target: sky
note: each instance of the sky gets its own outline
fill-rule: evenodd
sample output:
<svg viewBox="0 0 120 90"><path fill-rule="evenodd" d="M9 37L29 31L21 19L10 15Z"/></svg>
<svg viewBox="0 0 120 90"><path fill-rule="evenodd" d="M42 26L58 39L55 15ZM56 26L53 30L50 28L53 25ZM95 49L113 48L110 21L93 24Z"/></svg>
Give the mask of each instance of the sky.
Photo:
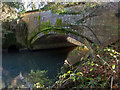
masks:
<svg viewBox="0 0 120 90"><path fill-rule="evenodd" d="M44 5L48 4L46 3L48 2L44 0L22 0L22 3L24 3L24 8L25 6L26 11L32 10L33 9L29 6L28 8L28 5L32 2L33 2L37 10L39 8L40 2L43 2L44 1L45 4ZM42 5L41 8L43 7Z"/></svg>
<svg viewBox="0 0 120 90"><path fill-rule="evenodd" d="M51 1L60 2L58 1L65 2L78 2L82 1L89 2L87 1L91 2L90 1L94 2L94 1L107 2L118 2L120 0L21 0L22 2L23 4L24 2L24 6L27 12L28 11L33 9L29 6L28 8L28 5L32 2L33 2L37 10L39 8L40 2L44 2L45 4L43 5L46 5L48 1L49 2L53 2ZM43 7L42 5L41 7Z"/></svg>

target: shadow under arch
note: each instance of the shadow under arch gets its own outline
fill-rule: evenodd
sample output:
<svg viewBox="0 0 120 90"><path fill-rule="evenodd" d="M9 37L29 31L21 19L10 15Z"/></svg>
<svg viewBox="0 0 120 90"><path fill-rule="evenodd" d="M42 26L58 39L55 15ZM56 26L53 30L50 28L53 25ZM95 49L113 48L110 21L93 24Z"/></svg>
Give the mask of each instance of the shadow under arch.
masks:
<svg viewBox="0 0 120 90"><path fill-rule="evenodd" d="M93 43L93 41L88 38L87 37L80 34L72 30L71 30L61 27L50 26L50 27L43 29L37 32L36 31L34 35L34 32L33 34L29 40L29 45L32 45L36 40L46 34L44 33L47 31L49 31L48 34L57 34L57 33L69 36L77 40L80 36L80 38L85 38L91 43Z"/></svg>
<svg viewBox="0 0 120 90"><path fill-rule="evenodd" d="M72 47L81 46L84 44L80 42L73 38L68 36L69 35L59 34L46 34L48 35L44 35L40 37L39 37L32 43L31 47L34 51L34 48L36 50L38 50L41 49L39 50L44 49L52 49L59 48Z"/></svg>
<svg viewBox="0 0 120 90"><path fill-rule="evenodd" d="M19 52L19 47L16 45L12 45L8 47L8 53L14 53Z"/></svg>

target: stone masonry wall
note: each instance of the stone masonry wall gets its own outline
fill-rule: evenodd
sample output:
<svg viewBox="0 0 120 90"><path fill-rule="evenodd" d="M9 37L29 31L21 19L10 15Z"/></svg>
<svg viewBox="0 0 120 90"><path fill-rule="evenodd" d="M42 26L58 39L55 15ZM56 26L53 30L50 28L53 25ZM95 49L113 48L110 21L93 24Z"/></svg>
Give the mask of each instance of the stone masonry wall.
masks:
<svg viewBox="0 0 120 90"><path fill-rule="evenodd" d="M96 16L92 17L88 19L87 20L85 24L86 25L93 29L93 31L97 36L101 43L103 43L108 40L114 37L118 38L118 19L119 19L116 15L116 14L118 11L118 3L109 3L107 4L102 7L97 9L94 13ZM41 22L44 22L50 20L50 21L54 26L56 21L56 20L61 18L63 22L63 23L68 24L74 24L79 20L82 18L83 18L83 13L86 16L87 15L94 10L94 9L87 12L83 12L82 14L76 15L59 15L51 13L51 11L44 11L40 13L38 12L30 12L25 14L22 20L23 20L27 23L28 27L28 39L29 37L34 30L36 29L39 24L38 19L38 15L42 16L41 17ZM80 27L82 28L78 27L77 27L75 28L77 32L85 35L85 36L89 38L93 41L97 43L98 43L98 42L95 37L91 31L86 28ZM82 7L77 7L77 9L79 9ZM74 11L74 8L71 9Z"/></svg>

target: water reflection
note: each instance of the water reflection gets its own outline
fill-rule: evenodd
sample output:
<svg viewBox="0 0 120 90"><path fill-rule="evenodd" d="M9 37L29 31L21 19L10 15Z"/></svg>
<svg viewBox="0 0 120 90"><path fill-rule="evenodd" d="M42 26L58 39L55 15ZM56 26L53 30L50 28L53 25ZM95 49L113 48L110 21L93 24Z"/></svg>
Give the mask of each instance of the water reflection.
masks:
<svg viewBox="0 0 120 90"><path fill-rule="evenodd" d="M5 51L2 55L2 60L3 73L2 78L4 83L5 81L6 85L10 84L11 80L17 76L20 72L24 75L30 72L31 69L36 71L37 70L48 70L48 74L49 78L54 78L60 70L60 68L63 64L65 59L66 59L68 52L72 49L74 48L63 48L59 49L46 50L36 51L23 51L16 53L5 53Z"/></svg>

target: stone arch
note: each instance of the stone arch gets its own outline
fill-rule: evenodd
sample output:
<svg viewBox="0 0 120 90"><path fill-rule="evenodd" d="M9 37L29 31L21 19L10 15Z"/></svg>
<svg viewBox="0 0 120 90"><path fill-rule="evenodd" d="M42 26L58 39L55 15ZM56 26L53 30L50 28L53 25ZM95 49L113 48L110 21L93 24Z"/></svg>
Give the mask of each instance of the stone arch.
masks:
<svg viewBox="0 0 120 90"><path fill-rule="evenodd" d="M15 31L17 42L21 44L25 47L27 47L27 43L28 33L28 26L25 21L21 20L20 20L16 27L16 31Z"/></svg>
<svg viewBox="0 0 120 90"><path fill-rule="evenodd" d="M81 41L81 43L85 43L84 42L83 38L85 38L91 43L92 43L94 42L87 37L78 33L76 30L73 30L69 29L66 27L62 28L64 27L53 27L55 26L47 28L46 28L40 31L34 33L36 34L33 34L33 37L32 35L29 41L31 46L32 43L33 45L35 41L45 35L46 35L46 31L48 35L49 34L58 34L65 35L70 38L69 39L68 41L73 43L73 44L78 45L74 43L80 41L79 42L79 45ZM100 45L100 42L96 35L95 35L93 31L90 27L83 25L80 26L84 26L84 27L89 29L93 34ZM68 27L74 26L78 26L76 25L71 25ZM72 41L73 39L73 42Z"/></svg>
<svg viewBox="0 0 120 90"><path fill-rule="evenodd" d="M76 40L66 35L62 34L47 34L45 35L44 35L36 39L35 41L31 46L32 50L43 49L50 49L55 48L70 47L74 47L78 45L83 45L83 44Z"/></svg>

